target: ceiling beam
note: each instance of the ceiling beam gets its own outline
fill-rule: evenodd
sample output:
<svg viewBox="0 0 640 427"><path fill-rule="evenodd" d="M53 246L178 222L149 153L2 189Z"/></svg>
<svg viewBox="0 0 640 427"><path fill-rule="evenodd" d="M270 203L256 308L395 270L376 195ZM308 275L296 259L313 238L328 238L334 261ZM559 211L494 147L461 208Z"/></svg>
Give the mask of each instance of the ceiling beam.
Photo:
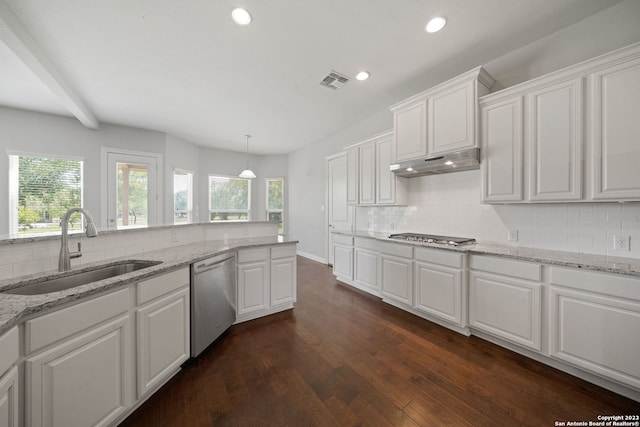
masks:
<svg viewBox="0 0 640 427"><path fill-rule="evenodd" d="M71 87L28 30L5 0L0 0L0 41L4 42L29 69L85 127L96 130L99 128L99 122L92 112Z"/></svg>

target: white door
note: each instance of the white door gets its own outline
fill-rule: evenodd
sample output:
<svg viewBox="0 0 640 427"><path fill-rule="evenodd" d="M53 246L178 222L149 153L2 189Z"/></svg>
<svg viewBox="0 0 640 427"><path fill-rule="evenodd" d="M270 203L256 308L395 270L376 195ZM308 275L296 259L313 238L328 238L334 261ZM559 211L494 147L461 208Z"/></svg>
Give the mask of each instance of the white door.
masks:
<svg viewBox="0 0 640 427"><path fill-rule="evenodd" d="M103 200L103 227L110 229L140 228L159 224L160 189L158 171L161 160L160 155L106 150L103 154L103 164L106 170L103 187L107 194L106 205Z"/></svg>
<svg viewBox="0 0 640 427"><path fill-rule="evenodd" d="M341 231L351 233L353 221L352 216L353 208L347 204L347 153L342 153L334 157L328 158L328 248L327 248L329 264L333 264L333 250L328 250L333 247L333 231Z"/></svg>

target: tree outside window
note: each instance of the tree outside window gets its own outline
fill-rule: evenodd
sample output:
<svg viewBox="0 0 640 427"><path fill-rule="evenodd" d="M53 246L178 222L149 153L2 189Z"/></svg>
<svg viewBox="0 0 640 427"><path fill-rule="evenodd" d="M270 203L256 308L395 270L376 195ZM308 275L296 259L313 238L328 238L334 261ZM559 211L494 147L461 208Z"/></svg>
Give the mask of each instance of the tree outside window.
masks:
<svg viewBox="0 0 640 427"><path fill-rule="evenodd" d="M17 154L9 156L10 190L10 232L13 237L40 235L61 232L60 219L70 207L82 207L83 197L83 160ZM83 218L77 213L70 218L69 231L79 231L83 229Z"/></svg>
<svg viewBox="0 0 640 427"><path fill-rule="evenodd" d="M250 219L250 194L251 182L249 179L214 176L209 175L209 205L210 221L223 221L244 220L246 221Z"/></svg>
<svg viewBox="0 0 640 427"><path fill-rule="evenodd" d="M278 222L278 233L283 234L283 229L284 191L284 178L274 178L272 179L266 179L266 205L267 217L268 221L273 221Z"/></svg>

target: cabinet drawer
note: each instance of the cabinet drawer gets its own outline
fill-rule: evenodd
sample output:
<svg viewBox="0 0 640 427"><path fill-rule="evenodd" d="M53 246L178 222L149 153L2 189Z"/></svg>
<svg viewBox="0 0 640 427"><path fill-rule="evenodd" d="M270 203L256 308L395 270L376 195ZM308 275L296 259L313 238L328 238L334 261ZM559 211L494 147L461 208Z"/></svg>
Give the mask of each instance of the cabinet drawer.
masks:
<svg viewBox="0 0 640 427"><path fill-rule="evenodd" d="M381 253L392 255L405 258L413 258L413 247L408 245L397 244L384 242L379 242L378 248Z"/></svg>
<svg viewBox="0 0 640 427"><path fill-rule="evenodd" d="M336 244L347 245L349 246L353 245L354 238L351 236L344 235L338 234L333 234L333 243Z"/></svg>
<svg viewBox="0 0 640 427"><path fill-rule="evenodd" d="M158 297L169 293L180 288L188 286L190 281L190 277L189 268L184 268L172 272L160 275L138 283L137 288L137 294L138 304L142 304L152 300Z"/></svg>
<svg viewBox="0 0 640 427"><path fill-rule="evenodd" d="M565 268L553 267L550 270L550 283L552 284L575 288L581 290L596 292L618 297L632 299L640 301L640 278L638 278L616 274L611 274Z"/></svg>
<svg viewBox="0 0 640 427"><path fill-rule="evenodd" d="M265 247L259 247L261 248L249 249L243 249L238 251L238 263L245 263L263 261L267 260L269 256L269 248Z"/></svg>
<svg viewBox="0 0 640 427"><path fill-rule="evenodd" d="M13 328L0 337L0 377L18 360L19 354L19 341L18 328L14 326Z"/></svg>
<svg viewBox="0 0 640 427"><path fill-rule="evenodd" d="M127 312L129 308L129 288L115 292L47 314L25 322L25 350L27 354L42 348L63 338L74 334L122 313Z"/></svg>
<svg viewBox="0 0 640 427"><path fill-rule="evenodd" d="M514 277L536 281L541 281L541 276L542 266L538 264L494 257L472 255L470 258L470 269L484 271Z"/></svg>
<svg viewBox="0 0 640 427"><path fill-rule="evenodd" d="M271 248L271 258L276 259L294 257L296 256L296 245L294 244L292 245L283 245L275 246Z"/></svg>
<svg viewBox="0 0 640 427"><path fill-rule="evenodd" d="M374 239L358 237L356 237L354 243L355 248L368 249L374 251L378 251L378 242Z"/></svg>
<svg viewBox="0 0 640 427"><path fill-rule="evenodd" d="M415 260L448 266L454 268L463 268L463 260L464 254L435 249L425 248L415 248Z"/></svg>

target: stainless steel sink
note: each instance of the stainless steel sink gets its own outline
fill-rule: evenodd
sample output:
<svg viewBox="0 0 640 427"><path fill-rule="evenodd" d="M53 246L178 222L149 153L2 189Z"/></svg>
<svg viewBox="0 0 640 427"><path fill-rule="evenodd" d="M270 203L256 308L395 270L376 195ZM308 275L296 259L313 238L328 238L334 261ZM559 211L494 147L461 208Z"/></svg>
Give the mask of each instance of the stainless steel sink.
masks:
<svg viewBox="0 0 640 427"><path fill-rule="evenodd" d="M3 291L1 293L19 295L37 295L60 291L86 284L132 272L160 264L160 261L127 260L121 262L76 273L34 283Z"/></svg>

